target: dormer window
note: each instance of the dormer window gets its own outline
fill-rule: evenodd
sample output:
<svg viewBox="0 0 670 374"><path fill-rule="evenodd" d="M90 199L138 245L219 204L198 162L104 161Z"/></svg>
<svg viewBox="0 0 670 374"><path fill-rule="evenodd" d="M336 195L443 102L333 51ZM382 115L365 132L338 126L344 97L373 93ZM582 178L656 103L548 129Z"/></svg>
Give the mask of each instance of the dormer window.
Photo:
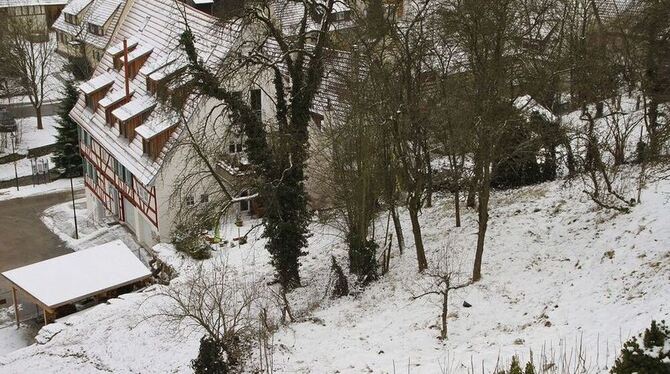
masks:
<svg viewBox="0 0 670 374"><path fill-rule="evenodd" d="M130 79L134 79L144 63L145 63L153 50L153 47L144 46L140 46L135 48L132 52L128 53L128 75Z"/></svg>
<svg viewBox="0 0 670 374"><path fill-rule="evenodd" d="M119 70L123 67L124 61L124 51L123 40L110 48L106 51L113 57L114 69ZM133 39L129 39L131 40L127 40L127 45L128 53L131 53L137 46L137 41Z"/></svg>
<svg viewBox="0 0 670 374"><path fill-rule="evenodd" d="M311 117L312 121L317 129L321 130L323 128L322 127L324 116L317 113L312 112L311 115Z"/></svg>
<svg viewBox="0 0 670 374"><path fill-rule="evenodd" d="M66 22L73 25L78 25L77 17L74 15L66 13L64 13L65 19Z"/></svg>
<svg viewBox="0 0 670 374"><path fill-rule="evenodd" d="M330 17L331 18L331 22L341 22L350 21L352 17L351 11L349 10L345 10L347 11L341 11L332 13Z"/></svg>
<svg viewBox="0 0 670 374"><path fill-rule="evenodd" d="M104 36L104 31L103 27L90 23L88 23L88 29L89 33L100 36Z"/></svg>
<svg viewBox="0 0 670 374"><path fill-rule="evenodd" d="M184 71L186 68L186 64L180 64L176 62L171 64L150 74L146 77L147 91L155 95L161 93L163 93L163 89L167 87L168 82Z"/></svg>
<svg viewBox="0 0 670 374"><path fill-rule="evenodd" d="M79 86L80 90L84 93L86 106L92 111L96 110L99 102L106 95L107 91L113 83L113 80L111 76L107 74L102 74L94 78L93 78L88 81L83 83Z"/></svg>
<svg viewBox="0 0 670 374"><path fill-rule="evenodd" d="M137 132L143 139L143 153L154 161L159 156L162 150L171 137L178 124L178 119L172 116L168 116L167 118L158 118L154 121L143 125L137 128Z"/></svg>
<svg viewBox="0 0 670 374"><path fill-rule="evenodd" d="M126 137L129 141L133 140L136 134L135 129L142 124L143 121L148 118L156 104L152 99L145 97L132 100L112 111L112 115L116 118L116 121L119 125L120 135Z"/></svg>
<svg viewBox="0 0 670 374"><path fill-rule="evenodd" d="M129 102L133 95L134 91L132 89L129 93L129 96L126 95L124 90L119 90L109 94L99 102L99 106L103 108L105 112L105 121L108 126L113 126L115 122L115 117L111 114L114 110Z"/></svg>

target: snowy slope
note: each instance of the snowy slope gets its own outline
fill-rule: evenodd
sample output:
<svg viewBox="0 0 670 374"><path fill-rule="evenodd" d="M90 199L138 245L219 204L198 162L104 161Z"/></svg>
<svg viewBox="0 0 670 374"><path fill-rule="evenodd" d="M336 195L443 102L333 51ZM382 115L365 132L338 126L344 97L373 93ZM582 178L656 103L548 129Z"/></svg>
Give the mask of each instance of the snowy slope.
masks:
<svg viewBox="0 0 670 374"><path fill-rule="evenodd" d="M575 360L575 351L582 347L591 373L604 373L625 339L648 326L651 319L670 318L670 309L670 182L653 183L643 192L641 204L625 215L597 209L582 193L578 179L571 184L562 181L494 194L489 232L484 257L484 278L477 284L454 292L451 298L448 341L439 341L439 300L436 295L412 301L412 296L422 292L426 279L417 274L408 216L403 221L409 249L401 256L394 250L390 272L359 295L336 300L324 297L329 278L330 254L334 254L344 265L346 254L335 229L314 223L309 252L302 268L304 287L290 294L293 307L302 320L282 328L275 336L274 368L276 373L358 373L363 372L466 373L471 366L478 372L493 370L498 360L508 361L514 353L527 360L532 349L536 360L543 349L553 358ZM0 373L48 372L139 372L146 373L189 372L189 361L196 356L200 333L196 330L177 330L150 316L165 305L165 299L157 294L161 286L153 286L143 292L124 296L43 329L37 340L43 342L0 357ZM421 218L429 259L447 244L461 254L464 272L470 273L476 238L475 212L465 211L462 228L454 228L451 199L437 198L433 208L425 209ZM261 240L223 251L221 256L242 275L270 280L272 272ZM183 287L182 278L194 264L173 251L170 246L160 245L155 249L182 274L169 287ZM377 233L384 232L385 217L378 222ZM474 305L470 308L461 307L464 300Z"/></svg>

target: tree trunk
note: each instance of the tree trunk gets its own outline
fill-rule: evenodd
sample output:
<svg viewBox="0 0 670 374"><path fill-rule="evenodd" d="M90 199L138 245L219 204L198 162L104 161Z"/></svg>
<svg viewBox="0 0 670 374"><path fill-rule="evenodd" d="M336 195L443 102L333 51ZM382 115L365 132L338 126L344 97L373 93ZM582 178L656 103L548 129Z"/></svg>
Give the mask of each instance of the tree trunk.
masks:
<svg viewBox="0 0 670 374"><path fill-rule="evenodd" d="M475 172L473 178L470 182L468 189L468 194L466 202L466 207L473 208L476 206L476 199L477 187L482 175L481 170L481 162L480 158L476 154L475 159L475 163L474 168Z"/></svg>
<svg viewBox="0 0 670 374"><path fill-rule="evenodd" d="M443 340L447 338L447 326L448 304L448 285L447 288L443 294L442 312L441 317L442 326L441 331L441 337Z"/></svg>
<svg viewBox="0 0 670 374"><path fill-rule="evenodd" d="M432 207L433 187L433 171L431 163L430 153L427 150L425 153L427 173L427 186L426 191L427 195L426 202L426 207L428 208Z"/></svg>
<svg viewBox="0 0 670 374"><path fill-rule="evenodd" d="M42 129L43 129L42 117L41 106L36 106L35 108L35 112L37 120L37 129L41 130Z"/></svg>
<svg viewBox="0 0 670 374"><path fill-rule="evenodd" d="M456 227L461 227L460 206L460 194L458 190L454 192L454 199L455 213Z"/></svg>
<svg viewBox="0 0 670 374"><path fill-rule="evenodd" d="M397 209L397 207L393 206L391 208L391 213L396 234L400 254L404 253L405 245L404 236L402 227Z"/></svg>
<svg viewBox="0 0 670 374"><path fill-rule="evenodd" d="M658 102L652 94L648 107L648 118L649 118L647 131L649 139L649 150L646 156L648 157L647 160L653 160L657 158L660 153L660 144L658 132Z"/></svg>
<svg viewBox="0 0 670 374"><path fill-rule="evenodd" d="M418 218L418 212L420 203L420 199L417 204L417 201L410 202L409 206L409 210L412 226L413 235L416 249L418 265L419 272L423 272L427 267L427 263L424 246L423 246L421 229L420 224Z"/></svg>
<svg viewBox="0 0 670 374"><path fill-rule="evenodd" d="M576 164L575 159L569 139L568 140L567 135L564 144L565 148L566 146L566 164L568 171L568 177L574 177L576 174Z"/></svg>
<svg viewBox="0 0 670 374"><path fill-rule="evenodd" d="M479 202L478 213L478 234L476 252L473 271L472 281L477 283L481 278L481 269L484 247L485 238L486 234L489 216L488 208L490 193L490 169L488 163L487 163L483 170L482 180L479 187L478 198Z"/></svg>

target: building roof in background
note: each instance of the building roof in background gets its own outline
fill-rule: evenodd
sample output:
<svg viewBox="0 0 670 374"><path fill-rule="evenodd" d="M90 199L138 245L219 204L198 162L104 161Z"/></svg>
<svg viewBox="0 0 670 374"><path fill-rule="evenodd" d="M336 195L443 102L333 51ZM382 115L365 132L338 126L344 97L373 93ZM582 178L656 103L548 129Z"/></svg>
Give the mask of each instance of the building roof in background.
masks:
<svg viewBox="0 0 670 374"><path fill-rule="evenodd" d="M281 25L283 32L287 35L293 35L298 33L303 16L305 13L305 3L293 0L277 0L273 2L271 7L274 15ZM348 28L354 25L353 21L349 18L337 19L336 15L340 14L344 15L350 11L349 5L341 1L336 1L333 6L333 15L334 19L331 20L331 31ZM319 30L321 26L321 21L309 15L306 30L307 32Z"/></svg>
<svg viewBox="0 0 670 374"><path fill-rule="evenodd" d="M81 12L83 10L90 5L93 1L94 0L71 0L67 4L62 11L62 12L73 15L79 15Z"/></svg>
<svg viewBox="0 0 670 374"><path fill-rule="evenodd" d="M45 6L66 5L68 0L0 0L0 8L7 8L23 6Z"/></svg>
<svg viewBox="0 0 670 374"><path fill-rule="evenodd" d="M92 45L99 49L105 49L108 45L112 35L119 21L121 14L126 3L125 0L72 0L64 9L62 13L54 23L53 28L69 35L76 39ZM81 12L79 25L71 24L65 21L65 17L64 13L73 14L78 14ZM104 35L97 35L88 31L88 23L104 28Z"/></svg>
<svg viewBox="0 0 670 374"><path fill-rule="evenodd" d="M107 0L105 1L100 1L97 7L94 7L90 13L87 21L92 24L102 27L107 23L116 12L119 7L124 3L123 0Z"/></svg>
<svg viewBox="0 0 670 374"><path fill-rule="evenodd" d="M598 14L603 21L611 20L623 15L639 13L642 9L643 5L641 0L598 0L597 2Z"/></svg>

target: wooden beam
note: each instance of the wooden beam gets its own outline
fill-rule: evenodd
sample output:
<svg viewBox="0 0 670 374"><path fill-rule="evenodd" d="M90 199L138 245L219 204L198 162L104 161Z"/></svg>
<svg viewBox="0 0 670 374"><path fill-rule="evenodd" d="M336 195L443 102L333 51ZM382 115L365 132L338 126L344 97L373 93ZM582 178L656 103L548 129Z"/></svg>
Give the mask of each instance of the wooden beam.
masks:
<svg viewBox="0 0 670 374"><path fill-rule="evenodd" d="M18 308L17 299L16 289L13 286L12 288L12 292L14 307L17 329L20 327L19 312Z"/></svg>

